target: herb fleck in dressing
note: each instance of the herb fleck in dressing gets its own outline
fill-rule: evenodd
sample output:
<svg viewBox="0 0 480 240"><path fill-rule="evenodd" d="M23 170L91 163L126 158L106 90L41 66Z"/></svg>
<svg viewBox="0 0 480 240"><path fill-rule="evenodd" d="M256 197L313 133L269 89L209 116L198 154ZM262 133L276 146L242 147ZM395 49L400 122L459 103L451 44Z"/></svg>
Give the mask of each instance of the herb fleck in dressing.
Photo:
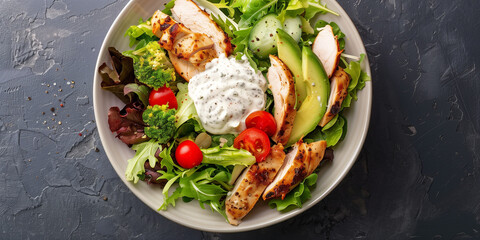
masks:
<svg viewBox="0 0 480 240"><path fill-rule="evenodd" d="M193 101L203 126L207 131L213 134L237 134L245 129L245 120L248 115L255 111L264 110L265 104L267 84L266 80L260 72L256 72L247 61L243 60L239 61L234 58L228 58L222 56L207 63L205 71L194 76L189 82L188 86L189 94Z"/></svg>

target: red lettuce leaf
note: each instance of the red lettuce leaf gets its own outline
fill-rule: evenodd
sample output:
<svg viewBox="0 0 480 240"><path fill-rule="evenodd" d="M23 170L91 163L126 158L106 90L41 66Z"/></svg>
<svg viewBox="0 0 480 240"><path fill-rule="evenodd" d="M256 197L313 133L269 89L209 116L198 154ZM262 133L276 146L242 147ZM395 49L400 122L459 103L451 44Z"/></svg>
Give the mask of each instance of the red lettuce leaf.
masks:
<svg viewBox="0 0 480 240"><path fill-rule="evenodd" d="M137 96L126 96L124 93L124 86L131 83L135 83L135 79L133 63L133 59L125 56L113 47L109 47L108 50L111 57L111 69L105 62L100 66L98 70L102 78L101 87L103 89L111 92L126 104L138 100L134 98Z"/></svg>
<svg viewBox="0 0 480 240"><path fill-rule="evenodd" d="M116 133L118 138L123 142L129 145L136 144L150 140L144 133L145 124L143 121L142 116L144 109L141 103L136 102L131 104L127 104L121 111L118 107L110 107L108 114L108 123L111 131Z"/></svg>

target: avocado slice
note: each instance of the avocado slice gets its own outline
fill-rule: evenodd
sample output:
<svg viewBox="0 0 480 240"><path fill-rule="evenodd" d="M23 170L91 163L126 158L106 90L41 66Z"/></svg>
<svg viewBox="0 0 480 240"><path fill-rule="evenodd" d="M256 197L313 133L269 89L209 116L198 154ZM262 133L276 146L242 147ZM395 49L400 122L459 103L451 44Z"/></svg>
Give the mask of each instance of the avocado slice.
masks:
<svg viewBox="0 0 480 240"><path fill-rule="evenodd" d="M295 84L297 99L296 109L299 109L305 98L307 94L302 72L302 55L301 50L296 42L288 33L281 29L277 29L276 40L277 42L278 56L282 62L286 64L289 69L293 73L295 80Z"/></svg>
<svg viewBox="0 0 480 240"><path fill-rule="evenodd" d="M306 83L306 91L307 95L305 99L297 112L290 137L286 145L289 146L295 143L310 132L314 130L324 115L326 111L330 90L330 83L326 73L322 64L318 58L309 47L304 46L302 50L302 64L303 78Z"/></svg>

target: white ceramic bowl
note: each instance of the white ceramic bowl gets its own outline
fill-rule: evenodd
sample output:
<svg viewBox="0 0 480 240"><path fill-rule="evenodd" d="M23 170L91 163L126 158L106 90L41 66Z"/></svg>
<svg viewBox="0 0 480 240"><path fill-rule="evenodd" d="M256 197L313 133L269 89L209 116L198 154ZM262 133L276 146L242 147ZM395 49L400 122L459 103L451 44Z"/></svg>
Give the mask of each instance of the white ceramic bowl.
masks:
<svg viewBox="0 0 480 240"><path fill-rule="evenodd" d="M260 200L251 212L247 215L239 226L232 226L227 223L222 216L207 209L200 208L197 202L184 203L180 199L175 207L169 207L167 211L158 211L161 215L180 224L199 230L215 232L237 232L258 229L286 220L308 209L320 201L336 187L353 165L361 149L367 134L370 116L372 96L371 80L358 95L359 99L346 114L348 122L348 132L345 140L335 148L335 157L334 161L321 167L316 187L312 193L312 198L304 204L302 208L285 213L281 213L268 207L266 203ZM99 54L95 71L93 93L95 116L100 137L106 153L112 165L119 176L134 194L155 211L162 205L163 197L160 188L149 186L143 182L136 184L126 181L125 174L128 159L134 156L134 151L120 141L110 132L107 121L108 109L113 106L123 107L123 103L112 94L100 88L101 78L97 71L98 67L104 62L110 61L107 48L112 46L121 51L128 50L128 38L123 36L129 26L137 24L140 18L147 19L158 9L162 9L166 0L132 0L125 7L114 22L106 36ZM324 0L328 7L340 14L340 18L330 14L319 17L327 21L335 21L346 35L346 53L357 56L366 52L361 39L354 25L346 13L335 0ZM363 69L371 76L367 57L363 63Z"/></svg>

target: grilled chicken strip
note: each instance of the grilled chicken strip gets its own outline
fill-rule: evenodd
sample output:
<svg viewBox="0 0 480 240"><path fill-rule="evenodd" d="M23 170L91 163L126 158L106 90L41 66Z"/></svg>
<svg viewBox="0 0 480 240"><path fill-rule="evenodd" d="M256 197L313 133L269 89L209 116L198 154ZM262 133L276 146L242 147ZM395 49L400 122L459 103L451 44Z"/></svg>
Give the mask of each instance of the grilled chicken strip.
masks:
<svg viewBox="0 0 480 240"><path fill-rule="evenodd" d="M210 17L210 15L201 9L196 3L191 0L176 0L174 6L171 10L174 19L182 23L193 32L201 33L206 35L213 40L215 47L214 47L218 55L224 54L228 57L233 51L232 45L228 36Z"/></svg>
<svg viewBox="0 0 480 240"><path fill-rule="evenodd" d="M312 48L313 51L321 61L327 74L329 79L332 75L337 67L340 57L341 53L337 37L334 35L332 27L330 25L326 25L318 34L313 43Z"/></svg>
<svg viewBox="0 0 480 240"><path fill-rule="evenodd" d="M232 193L226 200L225 204L227 217L230 224L234 225L238 225L241 221L255 205L264 190L272 181L283 163L285 156L282 145L279 144L272 147L270 155L262 162L254 164L245 170L236 182L235 186L231 193Z"/></svg>
<svg viewBox="0 0 480 240"><path fill-rule="evenodd" d="M159 43L169 54L170 59L176 70L180 75L188 81L192 77L205 69L205 64L217 57L217 55L213 41L205 34L193 32L182 24L177 22L171 17L160 11L156 11L152 18L152 30L154 34L160 38Z"/></svg>
<svg viewBox="0 0 480 240"><path fill-rule="evenodd" d="M156 11L152 18L152 30L156 36L160 38L159 44L165 49L176 55L177 58L187 60L198 67L204 66L205 63L216 57L216 54L213 42L207 35L193 32L182 24L178 23L169 16L160 11Z"/></svg>
<svg viewBox="0 0 480 240"><path fill-rule="evenodd" d="M288 67L276 56L270 55L271 66L268 70L267 76L269 83L269 87L273 93L274 101L274 115L277 125L277 132L272 136L272 140L277 143L286 144L290 136L296 113L295 106L296 100L294 79Z"/></svg>
<svg viewBox="0 0 480 240"><path fill-rule="evenodd" d="M348 86L350 82L350 77L342 68L338 67L331 79L331 90L326 112L319 124L323 128L330 120L334 118L336 114L340 111L342 103L348 93Z"/></svg>
<svg viewBox="0 0 480 240"><path fill-rule="evenodd" d="M317 168L320 162L323 158L326 147L326 141L320 141L308 144L304 143L301 140L295 144L290 152L286 156L283 164L274 180L265 190L263 194L263 200L280 197L284 199L287 193L291 191L294 188Z"/></svg>

